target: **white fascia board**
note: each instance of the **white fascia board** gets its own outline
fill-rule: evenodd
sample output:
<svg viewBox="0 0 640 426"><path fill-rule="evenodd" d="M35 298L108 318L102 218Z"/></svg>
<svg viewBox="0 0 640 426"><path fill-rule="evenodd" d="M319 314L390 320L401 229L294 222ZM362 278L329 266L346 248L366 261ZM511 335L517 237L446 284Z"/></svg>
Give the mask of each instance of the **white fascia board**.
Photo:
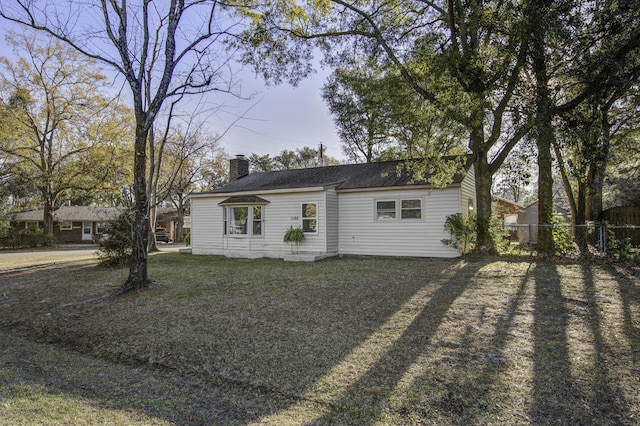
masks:
<svg viewBox="0 0 640 426"><path fill-rule="evenodd" d="M336 189L336 192L340 193L359 192L384 191L412 190L419 189L435 190L442 189L457 188L462 185L459 183L453 183L449 184L443 188L439 188L429 184L421 185L396 186L388 187L372 187L360 188L340 189Z"/></svg>
<svg viewBox="0 0 640 426"><path fill-rule="evenodd" d="M307 187L303 188L292 188L272 190L259 190L245 191L222 193L205 193L191 194L188 198L198 198L221 197L226 197L248 195L257 195L280 194L293 193L316 192L321 192L326 190L326 187Z"/></svg>

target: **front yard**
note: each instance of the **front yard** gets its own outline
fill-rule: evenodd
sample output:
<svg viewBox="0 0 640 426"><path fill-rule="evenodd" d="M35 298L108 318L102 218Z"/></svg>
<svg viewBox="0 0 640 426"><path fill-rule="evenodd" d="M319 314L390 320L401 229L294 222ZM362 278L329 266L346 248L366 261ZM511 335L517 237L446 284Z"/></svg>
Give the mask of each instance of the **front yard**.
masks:
<svg viewBox="0 0 640 426"><path fill-rule="evenodd" d="M153 289L115 299L102 297L123 283L128 271L96 269L93 257L24 267L0 258L0 424L307 424L639 424L640 412L640 268L592 264L557 264L526 259L476 258L445 260L369 258L336 258L311 264L286 263L276 260L241 260L159 253L150 258L150 275L156 282Z"/></svg>

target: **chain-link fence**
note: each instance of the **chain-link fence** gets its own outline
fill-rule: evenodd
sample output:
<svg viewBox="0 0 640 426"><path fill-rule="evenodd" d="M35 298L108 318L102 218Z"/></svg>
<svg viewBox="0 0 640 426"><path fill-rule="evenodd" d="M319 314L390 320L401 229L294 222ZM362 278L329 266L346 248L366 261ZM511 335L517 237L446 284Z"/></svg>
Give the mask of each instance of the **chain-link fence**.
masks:
<svg viewBox="0 0 640 426"><path fill-rule="evenodd" d="M557 224L551 225L529 224L509 224L504 226L505 237L511 244L523 249L533 251L537 244L539 230L544 227L551 230L556 248L560 252L567 254L575 253L584 255L588 253L604 257L610 255L619 257L640 256L640 226L617 226L600 223L590 223L583 225Z"/></svg>

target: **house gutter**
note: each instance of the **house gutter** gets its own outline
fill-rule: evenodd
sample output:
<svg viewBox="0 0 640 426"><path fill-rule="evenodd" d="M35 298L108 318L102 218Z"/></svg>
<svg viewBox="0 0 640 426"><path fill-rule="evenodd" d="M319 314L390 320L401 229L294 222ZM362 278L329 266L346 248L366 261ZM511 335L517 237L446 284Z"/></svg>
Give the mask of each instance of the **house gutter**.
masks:
<svg viewBox="0 0 640 426"><path fill-rule="evenodd" d="M456 188L461 187L461 183L453 183L445 186L444 188L436 187L435 186L426 184L422 185L408 185L398 186L376 187L356 188L340 189L336 189L336 192L341 193L359 192L382 191L412 190L419 189L429 189L427 190L441 189Z"/></svg>
<svg viewBox="0 0 640 426"><path fill-rule="evenodd" d="M315 192L321 192L331 187L337 186L333 184L327 186L295 188L287 188L268 190L251 190L231 192L218 192L198 193L189 195L189 198L229 197L234 196L259 195L273 194ZM343 189L336 189L336 193L368 192L375 191L388 191L425 189L432 190L440 189L457 188L461 187L461 183L453 183L441 188L429 184L376 187L353 188Z"/></svg>
<svg viewBox="0 0 640 426"><path fill-rule="evenodd" d="M303 188L289 188L269 190L252 190L232 192L215 192L191 194L188 198L201 198L216 197L220 196L225 197L237 196L262 194L271 194L292 193L315 192L320 192L326 190L326 187L307 187Z"/></svg>

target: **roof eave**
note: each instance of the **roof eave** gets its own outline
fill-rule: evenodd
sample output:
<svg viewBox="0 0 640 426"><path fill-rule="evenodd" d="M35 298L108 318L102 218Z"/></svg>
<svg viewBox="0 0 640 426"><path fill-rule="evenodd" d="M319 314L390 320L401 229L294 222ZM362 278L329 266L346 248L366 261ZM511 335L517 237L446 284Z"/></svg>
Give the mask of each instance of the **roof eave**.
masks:
<svg viewBox="0 0 640 426"><path fill-rule="evenodd" d="M258 189L254 190L246 190L230 192L207 192L190 194L188 198L198 198L221 197L241 196L245 195L268 194L298 193L307 192L319 192L324 191L328 188L324 186L317 186L313 187L287 188L263 190Z"/></svg>
<svg viewBox="0 0 640 426"><path fill-rule="evenodd" d="M353 192L386 191L409 190L415 189L419 189L421 190L425 189L430 190L440 189L457 188L461 186L459 182L449 184L444 187L437 187L433 185L428 184L416 185L404 185L394 186L372 187L350 188L340 189L336 189L336 192L342 193Z"/></svg>

